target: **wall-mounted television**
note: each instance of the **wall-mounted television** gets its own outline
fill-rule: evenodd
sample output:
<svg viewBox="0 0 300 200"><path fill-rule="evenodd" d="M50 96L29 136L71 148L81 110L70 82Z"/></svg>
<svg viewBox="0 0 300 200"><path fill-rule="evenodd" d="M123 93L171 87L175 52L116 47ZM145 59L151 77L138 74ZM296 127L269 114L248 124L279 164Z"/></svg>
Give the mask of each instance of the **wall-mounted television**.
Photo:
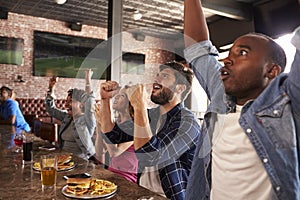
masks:
<svg viewBox="0 0 300 200"><path fill-rule="evenodd" d="M5 37L0 36L0 64L10 64L23 66L23 52L24 40L19 38Z"/></svg>
<svg viewBox="0 0 300 200"><path fill-rule="evenodd" d="M33 76L47 76L51 77L53 76L71 78L84 78L84 70L90 67L93 71L93 79L106 79L106 71L108 64L107 54L108 50L107 45L107 41L100 39L89 38L76 36L45 32L38 31L34 31L34 59ZM122 52L122 73L135 74L143 74L145 70L145 56L144 54L128 52Z"/></svg>
<svg viewBox="0 0 300 200"><path fill-rule="evenodd" d="M71 78L84 78L84 69L89 68L93 69L93 79L106 79L107 57L106 53L107 51L107 45L105 41L106 40L60 34L38 31L34 31L34 59L33 76L53 76Z"/></svg>
<svg viewBox="0 0 300 200"><path fill-rule="evenodd" d="M122 55L122 73L127 74L135 74L140 75L144 74L145 70L145 55L143 54L127 52L123 52Z"/></svg>

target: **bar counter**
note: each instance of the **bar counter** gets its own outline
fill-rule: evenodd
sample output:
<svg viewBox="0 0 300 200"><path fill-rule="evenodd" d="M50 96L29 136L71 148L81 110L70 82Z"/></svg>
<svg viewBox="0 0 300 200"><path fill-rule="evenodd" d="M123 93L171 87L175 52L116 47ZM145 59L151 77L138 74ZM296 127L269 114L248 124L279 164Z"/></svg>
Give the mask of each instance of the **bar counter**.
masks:
<svg viewBox="0 0 300 200"><path fill-rule="evenodd" d="M9 126L4 125L0 125L0 136L1 134L0 144L0 199L72 199L62 194L62 188L66 185L66 181L63 178L64 175L68 175L80 173L89 173L94 178L109 180L118 186L117 191L114 195L104 198L99 199L105 199L118 200L122 199L127 200L135 200L139 199L144 200L164 200L165 198L151 191L137 185L103 168L103 167L74 156L72 158L76 166L72 169L68 171L61 171L57 172L57 180L55 189L48 191L42 191L40 172L33 169L33 163L22 165L22 152L16 154L13 139L13 135L9 130ZM48 144L48 142L34 136L33 149L33 161L38 162L41 155L50 153L61 154L65 154L67 153L59 150L52 151L40 150L39 147Z"/></svg>

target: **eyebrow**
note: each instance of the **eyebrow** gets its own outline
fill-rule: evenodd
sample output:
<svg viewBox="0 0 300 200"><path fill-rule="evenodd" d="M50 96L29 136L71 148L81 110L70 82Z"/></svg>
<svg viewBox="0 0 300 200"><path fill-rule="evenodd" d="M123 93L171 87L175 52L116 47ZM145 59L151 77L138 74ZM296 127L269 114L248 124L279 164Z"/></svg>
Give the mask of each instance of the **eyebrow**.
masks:
<svg viewBox="0 0 300 200"><path fill-rule="evenodd" d="M245 48L249 50L252 50L250 46L248 45L238 45L238 48Z"/></svg>
<svg viewBox="0 0 300 200"><path fill-rule="evenodd" d="M253 49L248 45L236 45L238 46L234 48L241 48L248 49L250 51ZM228 51L231 52L232 51L234 46L231 47L231 49L230 47Z"/></svg>
<svg viewBox="0 0 300 200"><path fill-rule="evenodd" d="M172 76L176 77L175 72L174 74L166 72L161 72L160 75L168 76L168 77Z"/></svg>

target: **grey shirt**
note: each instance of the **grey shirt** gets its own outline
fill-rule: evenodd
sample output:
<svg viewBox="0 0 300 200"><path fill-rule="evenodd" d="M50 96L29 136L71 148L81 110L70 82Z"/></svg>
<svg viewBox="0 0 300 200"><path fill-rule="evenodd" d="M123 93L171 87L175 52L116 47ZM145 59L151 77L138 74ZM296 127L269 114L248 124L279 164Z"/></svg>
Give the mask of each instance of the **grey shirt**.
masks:
<svg viewBox="0 0 300 200"><path fill-rule="evenodd" d="M88 159L95 154L95 148L94 143L92 137L93 137L96 125L96 120L94 115L94 111L93 107L95 103L95 98L91 92L85 102L85 113L79 117L73 120L69 115L66 110L63 110L56 108L53 96L49 94L47 95L45 103L46 103L46 110L49 114L62 122L59 132L59 146L63 149L80 157L84 159Z"/></svg>

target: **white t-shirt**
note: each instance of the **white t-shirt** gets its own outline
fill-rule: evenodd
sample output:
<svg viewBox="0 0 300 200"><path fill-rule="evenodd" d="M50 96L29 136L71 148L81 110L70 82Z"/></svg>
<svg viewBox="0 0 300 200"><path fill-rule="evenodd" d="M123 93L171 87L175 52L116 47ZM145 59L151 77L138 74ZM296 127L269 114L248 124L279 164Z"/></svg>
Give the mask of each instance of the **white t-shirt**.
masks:
<svg viewBox="0 0 300 200"><path fill-rule="evenodd" d="M218 119L213 133L212 144L212 178L211 199L220 200L232 199L237 200L265 200L270 199L272 188L271 184L265 169L252 144L238 122L238 121L242 107L238 105L236 113L231 113L224 115L218 115Z"/></svg>
<svg viewBox="0 0 300 200"><path fill-rule="evenodd" d="M142 186L150 190L163 196L165 196L164 192L162 188L160 179L158 171L158 169L156 166L153 166L149 167L145 167L145 168L141 175L139 182L140 186Z"/></svg>
<svg viewBox="0 0 300 200"><path fill-rule="evenodd" d="M145 167L141 175L139 182L140 185L154 192L163 196L165 196L165 194L162 188L158 170L158 167L156 166L152 166L150 167ZM156 133L154 134L157 134L161 124L161 117L160 117L157 124Z"/></svg>

